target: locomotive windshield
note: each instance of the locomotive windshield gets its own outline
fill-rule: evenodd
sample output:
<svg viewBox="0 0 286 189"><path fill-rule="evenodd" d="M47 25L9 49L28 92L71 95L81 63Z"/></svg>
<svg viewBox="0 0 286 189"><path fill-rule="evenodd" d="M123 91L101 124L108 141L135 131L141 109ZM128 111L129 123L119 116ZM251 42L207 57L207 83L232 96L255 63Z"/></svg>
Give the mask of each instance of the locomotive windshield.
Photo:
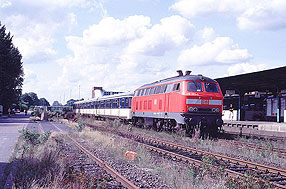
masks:
<svg viewBox="0 0 286 189"><path fill-rule="evenodd" d="M203 90L202 84L198 82L189 82L187 88L188 91L193 92L202 92Z"/></svg>
<svg viewBox="0 0 286 189"><path fill-rule="evenodd" d="M214 83L204 83L205 88L206 92L210 92L219 93L219 91L218 86Z"/></svg>

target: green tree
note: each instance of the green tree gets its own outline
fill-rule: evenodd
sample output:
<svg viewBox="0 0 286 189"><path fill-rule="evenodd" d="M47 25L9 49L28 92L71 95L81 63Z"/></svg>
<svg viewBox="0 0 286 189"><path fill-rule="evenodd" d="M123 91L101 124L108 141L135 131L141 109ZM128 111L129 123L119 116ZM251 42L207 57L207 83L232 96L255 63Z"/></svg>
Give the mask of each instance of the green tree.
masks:
<svg viewBox="0 0 286 189"><path fill-rule="evenodd" d="M41 105L41 101L38 98L37 94L32 92L28 93L26 93L21 96L20 97L20 103L19 103L22 107L24 109L28 109L32 106L37 106Z"/></svg>
<svg viewBox="0 0 286 189"><path fill-rule="evenodd" d="M62 104L57 101L54 101L52 105L53 106L62 106Z"/></svg>
<svg viewBox="0 0 286 189"><path fill-rule="evenodd" d="M50 106L50 104L45 98L41 98L39 99L40 103L40 106Z"/></svg>
<svg viewBox="0 0 286 189"><path fill-rule="evenodd" d="M0 104L4 106L4 111L7 111L8 107L17 106L19 98L22 92L23 76L22 57L18 49L13 45L12 40L13 36L11 36L10 32L6 34L6 29L5 25L1 26L1 21L0 24Z"/></svg>

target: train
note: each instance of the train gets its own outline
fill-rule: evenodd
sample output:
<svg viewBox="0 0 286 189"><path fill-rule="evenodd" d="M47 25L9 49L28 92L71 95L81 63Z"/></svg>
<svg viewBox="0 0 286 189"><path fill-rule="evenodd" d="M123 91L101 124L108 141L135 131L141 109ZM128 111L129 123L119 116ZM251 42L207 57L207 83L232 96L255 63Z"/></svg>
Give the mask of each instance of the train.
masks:
<svg viewBox="0 0 286 189"><path fill-rule="evenodd" d="M136 126L140 127L145 126L153 127L156 131L166 130L170 131L185 130L186 135L192 136L197 130L204 136L215 136L223 124L222 116L223 104L223 96L219 84L213 79L200 75L191 75L191 71L186 71L184 75L181 70L178 70L178 75L143 85L135 90L134 93L122 93L114 95L106 96L94 99L75 102L74 107L75 113L80 115L91 116L97 119L114 118L118 118L131 123Z"/></svg>

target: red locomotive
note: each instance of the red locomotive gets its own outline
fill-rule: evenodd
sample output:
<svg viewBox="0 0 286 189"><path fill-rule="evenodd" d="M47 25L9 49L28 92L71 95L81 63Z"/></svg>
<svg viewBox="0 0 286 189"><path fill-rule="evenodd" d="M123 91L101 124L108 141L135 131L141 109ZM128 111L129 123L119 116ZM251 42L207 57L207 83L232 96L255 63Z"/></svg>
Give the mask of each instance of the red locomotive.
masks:
<svg viewBox="0 0 286 189"><path fill-rule="evenodd" d="M178 70L178 76L165 79L141 86L140 88L136 89L132 101L131 110L133 123L136 125L152 125L156 130L160 130L164 129L169 130L173 130L182 128L185 129L187 134L191 134L199 129L204 136L206 134L211 135L215 135L223 123L222 119L223 97L221 90L218 84L215 80L199 75L190 75L191 71L186 71L185 76L181 70Z"/></svg>

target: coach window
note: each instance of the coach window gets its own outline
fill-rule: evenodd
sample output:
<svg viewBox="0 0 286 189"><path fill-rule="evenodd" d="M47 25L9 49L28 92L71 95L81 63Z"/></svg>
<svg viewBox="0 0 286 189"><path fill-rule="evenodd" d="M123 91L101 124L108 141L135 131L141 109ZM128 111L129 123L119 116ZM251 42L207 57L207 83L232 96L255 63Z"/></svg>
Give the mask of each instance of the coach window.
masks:
<svg viewBox="0 0 286 189"><path fill-rule="evenodd" d="M122 102L121 98L118 99L119 103L119 108L122 108Z"/></svg>
<svg viewBox="0 0 286 189"><path fill-rule="evenodd" d="M174 83L173 91L180 91L180 83L176 83L175 85Z"/></svg>
<svg viewBox="0 0 286 189"><path fill-rule="evenodd" d="M121 108L125 108L125 102L124 104L125 100L123 97L121 100Z"/></svg>
<svg viewBox="0 0 286 189"><path fill-rule="evenodd" d="M112 108L118 108L117 105L117 99L114 99L113 102Z"/></svg>
<svg viewBox="0 0 286 189"><path fill-rule="evenodd" d="M125 102L126 106L124 107L129 108L130 108L130 98L125 98Z"/></svg>

